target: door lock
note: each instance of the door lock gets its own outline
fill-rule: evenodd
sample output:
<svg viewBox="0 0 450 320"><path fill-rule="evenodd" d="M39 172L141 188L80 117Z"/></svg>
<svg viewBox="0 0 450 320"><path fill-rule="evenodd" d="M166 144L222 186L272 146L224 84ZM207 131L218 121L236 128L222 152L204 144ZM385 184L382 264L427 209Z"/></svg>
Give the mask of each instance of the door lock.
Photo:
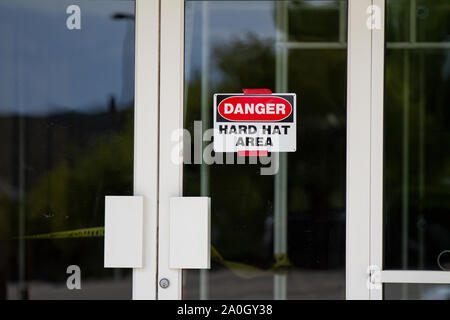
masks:
<svg viewBox="0 0 450 320"><path fill-rule="evenodd" d="M159 284L161 288L165 288L164 289L169 287L170 283L168 279L164 278L160 280Z"/></svg>

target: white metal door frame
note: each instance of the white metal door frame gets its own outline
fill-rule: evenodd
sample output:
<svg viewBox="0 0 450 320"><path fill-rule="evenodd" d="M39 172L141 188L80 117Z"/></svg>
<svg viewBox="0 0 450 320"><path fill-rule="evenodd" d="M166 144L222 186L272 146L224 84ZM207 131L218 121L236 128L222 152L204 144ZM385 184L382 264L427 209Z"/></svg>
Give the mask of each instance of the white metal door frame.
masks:
<svg viewBox="0 0 450 320"><path fill-rule="evenodd" d="M370 147L371 162L370 179L370 249L369 264L366 276L370 276L372 266L381 266L383 261L383 190L383 130L384 88L384 64L385 42L385 0L372 0L373 9L370 13L375 14L378 9L379 24L379 28L372 28L371 47L371 123L370 128L371 132ZM382 299L382 291L375 287L369 285L369 298L377 300Z"/></svg>
<svg viewBox="0 0 450 320"><path fill-rule="evenodd" d="M369 299L369 291L367 285L368 276L366 272L370 259L370 207L371 191L370 187L371 163L371 81L372 31L367 25L367 10L372 4L372 0L348 0L348 37L347 60L347 170L346 237L346 299Z"/></svg>
<svg viewBox="0 0 450 320"><path fill-rule="evenodd" d="M159 22L160 12L159 4L160 0L135 0L135 112L134 123L135 127L134 138L134 194L144 196L143 227L143 267L133 269L132 292L133 299L155 300L157 296L156 288L157 266L157 239L158 185L158 151L159 121L158 117L159 97Z"/></svg>
<svg viewBox="0 0 450 320"><path fill-rule="evenodd" d="M159 142L159 168L160 172L159 183L159 202L158 277L158 283L163 279L168 279L169 286L165 288L157 285L158 299L182 299L182 269L169 269L169 201L171 197L182 197L183 162L182 145L175 142L183 140L179 135L183 128L184 64L184 0L162 0L161 5L161 13L160 32L161 36L160 49L160 61L161 65L160 78L160 114L159 118L161 124Z"/></svg>
<svg viewBox="0 0 450 320"><path fill-rule="evenodd" d="M135 23L135 129L134 152L134 194L144 196L143 226L144 230L143 243L143 267L133 269L133 299L140 300L173 299L181 299L181 270L169 269L168 263L169 251L169 197L181 196L182 186L182 160L178 163L171 160L173 148L172 134L182 127L183 80L184 0L163 1L159 0L136 0ZM163 289L158 284L161 279L167 279L171 285ZM174 152L181 152L180 148Z"/></svg>

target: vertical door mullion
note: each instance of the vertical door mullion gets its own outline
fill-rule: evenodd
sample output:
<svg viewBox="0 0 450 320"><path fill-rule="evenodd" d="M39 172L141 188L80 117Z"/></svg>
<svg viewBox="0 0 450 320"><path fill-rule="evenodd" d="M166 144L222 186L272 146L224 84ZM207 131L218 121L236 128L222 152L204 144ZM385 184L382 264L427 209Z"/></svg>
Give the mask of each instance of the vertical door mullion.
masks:
<svg viewBox="0 0 450 320"><path fill-rule="evenodd" d="M134 194L144 196L143 238L143 268L133 269L133 299L147 299L152 300L156 299L157 252L158 168L158 134L159 68L159 0L136 0L135 19L135 111L134 154Z"/></svg>
<svg viewBox="0 0 450 320"><path fill-rule="evenodd" d="M372 29L372 61L371 110L372 123L371 124L371 197L370 220L370 264L382 269L383 253L383 118L384 96L384 59L385 37L385 0L373 0L373 4L375 8L379 8L379 25ZM382 299L382 288L374 288L370 290L370 300L376 300Z"/></svg>
<svg viewBox="0 0 450 320"><path fill-rule="evenodd" d="M159 204L158 227L158 283L162 279L166 279L170 282L168 287L162 288L158 285L158 299L182 299L182 269L169 269L169 198L182 196L182 172L183 168L182 141L181 129L183 128L183 95L184 71L183 67L184 49L184 0L162 0L161 4L160 79L160 129L159 144L160 148L159 159Z"/></svg>
<svg viewBox="0 0 450 320"><path fill-rule="evenodd" d="M348 42L347 121L347 202L346 255L346 299L369 299L370 297L367 281L368 277L367 270L370 260L370 203L371 149L371 57L371 30L367 24L368 16L367 11L372 4L372 0L348 0Z"/></svg>

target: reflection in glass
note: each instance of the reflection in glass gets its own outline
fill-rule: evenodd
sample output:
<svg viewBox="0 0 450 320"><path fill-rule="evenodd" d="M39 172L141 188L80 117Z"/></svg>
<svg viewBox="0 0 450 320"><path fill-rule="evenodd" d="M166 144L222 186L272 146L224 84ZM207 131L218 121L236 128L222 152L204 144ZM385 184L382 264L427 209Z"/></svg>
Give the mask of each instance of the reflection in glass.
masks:
<svg viewBox="0 0 450 320"><path fill-rule="evenodd" d="M75 1L81 10L81 29L68 29L66 25L67 9L74 1L54 0L1 0L0 5L0 138L2 148L0 167L0 299L104 299L131 298L131 272L103 268L103 248L104 196L108 194L132 194L133 177L134 1L111 0ZM81 273L81 290L69 290L66 281L72 273L67 273L68 266L79 266ZM97 228L89 233L85 228ZM77 236L71 231L79 230Z"/></svg>
<svg viewBox="0 0 450 320"><path fill-rule="evenodd" d="M450 68L450 8L447 0L405 1L387 0L387 32L384 120L384 269L396 269L447 270L448 258L440 254L450 249L450 148ZM409 290L405 285L402 298L407 298Z"/></svg>
<svg viewBox="0 0 450 320"><path fill-rule="evenodd" d="M203 130L211 127L213 93L241 92L243 88L268 88L275 92L292 92L298 94L298 152L280 155L280 170L275 176L260 176L260 165L250 164L185 164L184 169L184 182L183 195L188 196L210 196L212 208L212 269L208 271L188 271L183 274L185 299L345 299L345 270L346 116L346 27L347 1L187 1L185 15L185 126L194 138L194 121L202 121Z"/></svg>
<svg viewBox="0 0 450 320"><path fill-rule="evenodd" d="M450 285L446 284L384 284L384 299L389 300L402 300L406 299L406 297L410 300L450 300ZM404 295L405 290L408 294Z"/></svg>

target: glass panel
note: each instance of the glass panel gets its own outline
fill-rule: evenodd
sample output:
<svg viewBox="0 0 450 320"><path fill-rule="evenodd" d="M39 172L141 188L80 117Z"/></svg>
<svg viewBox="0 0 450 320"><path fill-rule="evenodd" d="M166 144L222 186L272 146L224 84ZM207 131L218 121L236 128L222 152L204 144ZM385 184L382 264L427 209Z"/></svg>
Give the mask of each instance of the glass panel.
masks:
<svg viewBox="0 0 450 320"><path fill-rule="evenodd" d="M418 41L431 42L450 42L450 4L448 0L435 0L431 1L427 0L417 0L416 8L417 38Z"/></svg>
<svg viewBox="0 0 450 320"><path fill-rule="evenodd" d="M313 42L337 42L346 40L346 1L322 1L291 1L288 5L289 9L288 14L288 37L289 41Z"/></svg>
<svg viewBox="0 0 450 320"><path fill-rule="evenodd" d="M407 296L408 300L450 300L450 285L444 284L384 284L384 299L389 300L405 300Z"/></svg>
<svg viewBox="0 0 450 320"><path fill-rule="evenodd" d="M446 146L450 145L450 46L450 26L449 22L450 8L448 1L430 0L417 2L417 7L426 5L428 14L424 16L418 14L418 18L411 21L397 21L399 16L390 14L396 10L416 12L414 8L415 0L398 6L398 0L387 0L387 22L392 28L387 34L384 123L384 269L412 269L447 270L444 252L450 249L450 149ZM395 34L404 23L409 27L410 41L405 44L398 43ZM435 43L420 42L424 39L436 41ZM418 41L414 38L413 34L418 34Z"/></svg>
<svg viewBox="0 0 450 320"><path fill-rule="evenodd" d="M409 9L411 0L394 0L387 2L386 15L387 15L386 24L386 38L390 41L401 42L405 42L409 41L410 34L410 30L409 26L411 13Z"/></svg>
<svg viewBox="0 0 450 320"><path fill-rule="evenodd" d="M186 154L185 159L192 159L193 164L184 164L184 183L183 192L185 196L210 196L212 207L212 270L184 271L184 298L192 299L345 299L345 291L346 102L346 43L335 46L337 37L321 30L339 30L341 24L346 35L347 1L187 1L185 15L185 127L195 141L199 123L205 128L212 128L213 93L239 93L245 88L268 88L275 92L297 93L297 152L280 154L279 169L275 175L260 175L261 164L237 164L236 154L230 154L235 164L200 164ZM331 6L340 19L323 19L324 7ZM320 30L312 30L306 37L301 28L294 27L294 22L301 26L322 25ZM295 48L289 49L283 45L288 36L288 25L291 38L310 42L295 42ZM194 146L189 148L192 156L196 151ZM210 142L204 142L205 151L209 146ZM319 42L311 46L311 40Z"/></svg>
<svg viewBox="0 0 450 320"><path fill-rule="evenodd" d="M104 195L130 195L133 191L134 20L134 1L106 0L82 0L76 1L50 0L1 0L0 5L0 141L2 148L0 168L0 299L131 299L131 272L127 271L103 268ZM79 26L77 16L79 7L81 20Z"/></svg>

